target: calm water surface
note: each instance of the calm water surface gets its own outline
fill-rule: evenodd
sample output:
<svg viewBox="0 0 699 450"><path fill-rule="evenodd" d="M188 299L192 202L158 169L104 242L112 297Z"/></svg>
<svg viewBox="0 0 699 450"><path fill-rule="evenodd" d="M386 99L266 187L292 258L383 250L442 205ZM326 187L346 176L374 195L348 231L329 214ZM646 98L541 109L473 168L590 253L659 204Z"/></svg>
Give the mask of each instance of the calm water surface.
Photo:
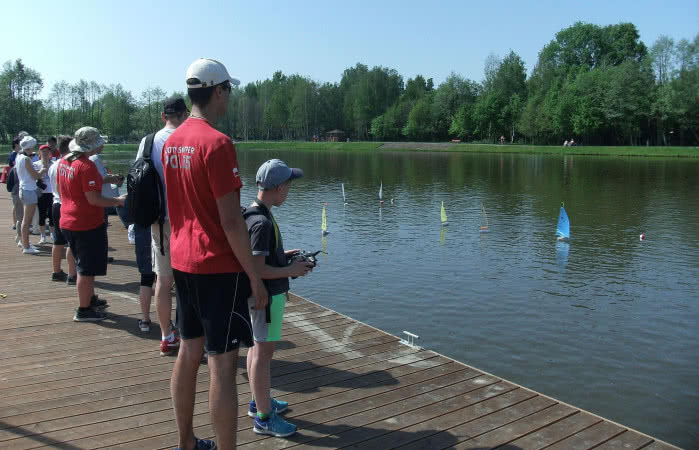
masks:
<svg viewBox="0 0 699 450"><path fill-rule="evenodd" d="M699 160L676 159L402 152L258 151L240 151L238 157L245 186L242 195L244 205L254 198L254 175L259 164L274 156L305 170L306 177L295 182L285 206L273 210L289 248L326 251L312 275L292 282L293 291L314 301L393 334L407 330L420 336L420 345L683 447L697 447L699 414L699 323ZM557 244L554 234L562 200L571 220L571 244ZM130 159L121 154L107 156L114 171L125 171ZM320 237L321 209L325 202L330 235ZM478 233L482 220L481 203L487 212L490 233ZM440 227L440 201L444 201L450 226ZM385 203L381 208L377 194L382 181ZM348 205L343 205L341 183L345 186Z"/></svg>

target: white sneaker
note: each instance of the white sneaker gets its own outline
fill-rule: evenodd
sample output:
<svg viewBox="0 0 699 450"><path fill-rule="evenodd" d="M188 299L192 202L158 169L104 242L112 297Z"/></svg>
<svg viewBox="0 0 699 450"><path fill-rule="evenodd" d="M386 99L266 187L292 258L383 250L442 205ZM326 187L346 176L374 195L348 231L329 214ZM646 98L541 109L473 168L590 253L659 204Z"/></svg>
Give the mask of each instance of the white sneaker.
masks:
<svg viewBox="0 0 699 450"><path fill-rule="evenodd" d="M134 226L132 223L128 228L128 240L131 245L135 245L135 235Z"/></svg>
<svg viewBox="0 0 699 450"><path fill-rule="evenodd" d="M26 247L23 251L23 254L37 254L41 252L37 249L31 246L27 248Z"/></svg>
<svg viewBox="0 0 699 450"><path fill-rule="evenodd" d="M38 245L43 245L47 243L47 242L44 235L43 234L38 242Z"/></svg>

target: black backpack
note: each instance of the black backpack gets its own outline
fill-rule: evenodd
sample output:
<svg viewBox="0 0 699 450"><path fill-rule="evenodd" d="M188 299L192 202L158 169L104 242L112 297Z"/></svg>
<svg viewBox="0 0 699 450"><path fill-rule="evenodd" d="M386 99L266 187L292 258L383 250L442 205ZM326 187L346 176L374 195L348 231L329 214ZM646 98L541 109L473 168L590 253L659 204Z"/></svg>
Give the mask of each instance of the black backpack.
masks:
<svg viewBox="0 0 699 450"><path fill-rule="evenodd" d="M6 188L8 192L12 192L18 180L17 181L16 171L15 167L13 167L8 174L6 182Z"/></svg>
<svg viewBox="0 0 699 450"><path fill-rule="evenodd" d="M166 207L165 191L159 175L153 163L152 157L152 150L155 133L150 133L145 139L143 155L133 163L127 174L127 190L130 216L133 223L145 227L150 227L153 223L158 222L160 226L160 236L161 252L164 256L163 239L163 229Z"/></svg>

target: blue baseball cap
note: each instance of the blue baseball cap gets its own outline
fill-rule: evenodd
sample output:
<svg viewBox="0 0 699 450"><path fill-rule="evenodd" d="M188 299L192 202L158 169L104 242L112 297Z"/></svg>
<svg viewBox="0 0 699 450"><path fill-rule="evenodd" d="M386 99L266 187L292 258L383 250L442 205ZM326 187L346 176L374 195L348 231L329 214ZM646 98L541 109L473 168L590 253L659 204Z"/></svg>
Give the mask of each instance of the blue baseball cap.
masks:
<svg viewBox="0 0 699 450"><path fill-rule="evenodd" d="M258 170L256 176L256 182L259 187L266 189L271 189L279 186L287 181L303 177L303 171L298 168L289 168L286 163L279 159L271 159L262 164Z"/></svg>

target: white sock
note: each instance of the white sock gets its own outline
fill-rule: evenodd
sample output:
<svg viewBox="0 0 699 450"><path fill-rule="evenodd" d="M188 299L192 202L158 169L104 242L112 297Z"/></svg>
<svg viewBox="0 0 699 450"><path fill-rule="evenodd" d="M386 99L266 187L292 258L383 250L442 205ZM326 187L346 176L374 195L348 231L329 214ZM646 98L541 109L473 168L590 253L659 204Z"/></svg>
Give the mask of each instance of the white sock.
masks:
<svg viewBox="0 0 699 450"><path fill-rule="evenodd" d="M165 341L173 342L174 340L174 333L172 330L171 333L167 336L162 336L162 340Z"/></svg>

